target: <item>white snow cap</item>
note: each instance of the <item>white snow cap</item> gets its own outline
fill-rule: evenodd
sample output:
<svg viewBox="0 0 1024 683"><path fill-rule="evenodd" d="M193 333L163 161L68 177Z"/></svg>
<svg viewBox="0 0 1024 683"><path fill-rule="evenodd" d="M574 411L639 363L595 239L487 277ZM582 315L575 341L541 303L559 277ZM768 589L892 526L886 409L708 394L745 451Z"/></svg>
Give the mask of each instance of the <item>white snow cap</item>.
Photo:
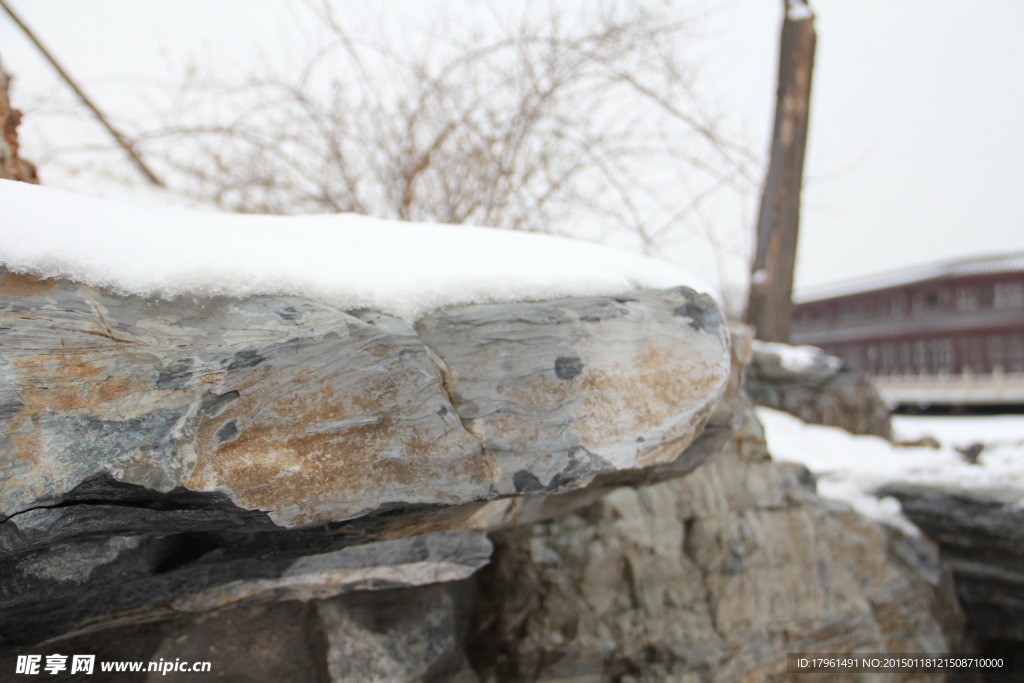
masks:
<svg viewBox="0 0 1024 683"><path fill-rule="evenodd" d="M823 364L834 369L839 369L842 364L841 360L826 353L818 347L804 345L800 346L754 340L753 347L756 351L767 353L777 356L782 367L795 373L800 373L819 364Z"/></svg>
<svg viewBox="0 0 1024 683"><path fill-rule="evenodd" d="M788 4L786 16L790 21L800 21L814 18L814 13L806 2L796 0Z"/></svg>
<svg viewBox="0 0 1024 683"><path fill-rule="evenodd" d="M478 227L390 221L351 214L283 217L224 214L126 205L12 181L0 180L0 263L12 271L72 280L126 294L170 298L181 294L238 296L288 294L305 296L346 309L368 308L412 321L440 307L462 304L552 299L565 296L621 294L635 288L664 288L683 284L716 295L695 276L671 264L599 245L560 237Z"/></svg>

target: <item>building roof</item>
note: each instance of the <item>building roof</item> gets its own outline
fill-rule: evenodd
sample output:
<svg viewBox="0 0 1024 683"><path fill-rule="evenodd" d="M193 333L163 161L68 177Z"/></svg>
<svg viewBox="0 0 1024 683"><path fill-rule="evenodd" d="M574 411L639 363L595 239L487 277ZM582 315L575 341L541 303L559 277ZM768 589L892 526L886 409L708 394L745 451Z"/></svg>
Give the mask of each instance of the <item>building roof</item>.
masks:
<svg viewBox="0 0 1024 683"><path fill-rule="evenodd" d="M831 284L802 289L794 296L795 303L803 303L864 293L904 285L951 277L1019 272L1024 272L1024 252L952 260L934 263L852 279Z"/></svg>

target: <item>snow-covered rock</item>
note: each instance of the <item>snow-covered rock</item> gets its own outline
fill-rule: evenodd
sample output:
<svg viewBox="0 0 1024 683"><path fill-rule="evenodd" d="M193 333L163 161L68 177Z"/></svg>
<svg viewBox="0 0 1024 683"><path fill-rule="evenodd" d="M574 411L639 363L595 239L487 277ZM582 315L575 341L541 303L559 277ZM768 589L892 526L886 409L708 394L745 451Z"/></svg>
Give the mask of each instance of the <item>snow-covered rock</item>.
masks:
<svg viewBox="0 0 1024 683"><path fill-rule="evenodd" d="M932 486L894 484L879 490L880 495L892 496L900 502L904 514L941 548L944 559L954 575L958 594L967 617L966 633L984 653L1024 652L1024 509L1020 505L1022 491L1006 487L966 490L961 486Z"/></svg>
<svg viewBox="0 0 1024 683"><path fill-rule="evenodd" d="M983 652L998 653L1019 650L1024 640L1024 482L1024 420L1016 416L990 417L900 418L897 422L901 436L936 434L945 442L938 448L897 446L879 437L852 435L841 429L808 424L779 411L759 407L758 414L765 428L769 448L776 459L803 464L814 474L821 495L847 503L865 515L914 537L934 542L940 547L943 566L952 576L966 616L966 637ZM973 461L958 444L987 443ZM903 556L922 556L917 550Z"/></svg>
<svg viewBox="0 0 1024 683"><path fill-rule="evenodd" d="M121 208L69 196L0 187L0 383L0 651L44 654L95 651L101 660L212 661L221 677L263 676L269 680L466 679L492 672L555 675L689 674L715 670L720 680L784 673L786 650L865 646L875 651L946 651L956 646L942 578L921 538L905 538L915 560L907 563L880 527L815 495L814 478L800 465L772 462L740 380L750 342L731 343L715 300L686 286L685 273L601 250L485 231L374 223L359 219L241 219ZM510 663L485 661L488 652L512 658Z"/></svg>
<svg viewBox="0 0 1024 683"><path fill-rule="evenodd" d="M928 541L887 531L850 509L816 496L814 476L798 464L772 461L750 407L741 399L730 403L738 432L725 448L688 476L636 489L622 487L585 507L497 538L493 562L480 573L484 601L478 613L488 636L481 654L483 672L500 680L606 680L638 671L644 680L738 681L786 679L789 652L958 652L962 622L949 577Z"/></svg>
<svg viewBox="0 0 1024 683"><path fill-rule="evenodd" d="M809 423L837 426L856 434L873 434L889 438L892 431L888 410L870 378L866 375L843 366L841 360L827 354L819 348L810 346L792 346L784 344L755 341L752 365L747 369L746 388L757 404L791 413Z"/></svg>
<svg viewBox="0 0 1024 683"><path fill-rule="evenodd" d="M230 604L235 596L308 590L308 580L295 578L293 565L260 551L269 564L259 582L228 568L247 544L230 534L286 536L288 529L331 529L327 536L303 530L312 553L334 552L344 546L345 534L401 536L458 526L455 514L448 523L426 522L429 511L470 506L501 496L553 493L586 486L598 474L670 463L696 438L729 377L729 345L722 317L712 299L685 288L617 296L564 298L545 302L450 307L420 319L415 326L373 311L349 312L299 297L151 299L117 294L67 281L43 280L7 273L0 277L0 423L2 464L0 542L10 578L5 607L21 603L30 595L55 601L44 627L52 634L125 610ZM57 546L77 549L81 568L70 583L41 568ZM136 586L133 600L111 603L106 587L114 568ZM199 534L205 539L195 559L174 549ZM162 591L182 573L190 576L188 589L171 596ZM416 584L415 573L363 571ZM135 539L136 546L105 550L112 537ZM21 616L18 634L34 633ZM226 564L212 560L219 552L232 558Z"/></svg>
<svg viewBox="0 0 1024 683"><path fill-rule="evenodd" d="M437 309L455 305L549 300L562 297L624 294L640 288L657 289L686 285L708 293L709 288L689 272L667 263L597 244L541 234L467 226L390 221L352 214L301 216L254 216L135 206L0 179L0 264L13 272L71 280L117 294L166 299L185 297L287 295L310 299L341 310L367 309L411 322Z"/></svg>

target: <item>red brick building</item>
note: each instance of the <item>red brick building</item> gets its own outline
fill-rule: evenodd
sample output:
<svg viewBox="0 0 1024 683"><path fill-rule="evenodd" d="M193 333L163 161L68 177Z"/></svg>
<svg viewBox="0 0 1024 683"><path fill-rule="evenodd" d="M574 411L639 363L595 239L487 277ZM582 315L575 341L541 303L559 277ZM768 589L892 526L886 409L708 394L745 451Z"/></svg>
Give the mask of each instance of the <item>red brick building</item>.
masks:
<svg viewBox="0 0 1024 683"><path fill-rule="evenodd" d="M943 263L817 290L799 298L793 310L793 343L819 346L853 367L873 373L882 384L899 384L898 378L917 378L918 383L933 378L981 380L984 376L1003 385L1018 375L1024 384L1024 253ZM980 396L973 402L988 402Z"/></svg>

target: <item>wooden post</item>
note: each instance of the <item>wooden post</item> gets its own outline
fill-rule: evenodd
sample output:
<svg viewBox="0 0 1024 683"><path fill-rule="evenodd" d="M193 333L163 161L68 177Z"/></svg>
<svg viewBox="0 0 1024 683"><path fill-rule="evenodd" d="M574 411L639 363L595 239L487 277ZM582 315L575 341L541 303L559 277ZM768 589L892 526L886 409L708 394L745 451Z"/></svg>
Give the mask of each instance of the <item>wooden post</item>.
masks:
<svg viewBox="0 0 1024 683"><path fill-rule="evenodd" d="M813 12L803 0L784 0L786 11L781 33L777 102L769 165L758 218L756 251L753 264L747 320L754 327L756 339L786 343L790 340L792 296L800 213L800 199L809 117L811 84L816 38Z"/></svg>

